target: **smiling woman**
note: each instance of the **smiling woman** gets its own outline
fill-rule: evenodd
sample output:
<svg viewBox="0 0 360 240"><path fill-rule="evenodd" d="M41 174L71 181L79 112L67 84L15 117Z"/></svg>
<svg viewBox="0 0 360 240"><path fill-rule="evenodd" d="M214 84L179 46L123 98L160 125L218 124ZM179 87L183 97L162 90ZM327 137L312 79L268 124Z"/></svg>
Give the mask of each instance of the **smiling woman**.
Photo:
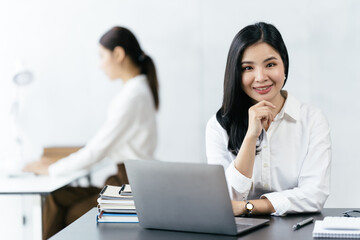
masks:
<svg viewBox="0 0 360 240"><path fill-rule="evenodd" d="M273 25L262 22L243 28L235 37L230 47L225 74L223 104L219 111L208 122L206 132L206 151L209 164L221 164L225 167L227 181L230 194L233 200L234 215L251 214L268 214L283 215L288 213L305 212L315 212L321 210L329 194L331 150L330 131L327 120L321 111L311 106L301 103L292 96L282 89L287 80L289 63L287 50L280 33Z"/></svg>

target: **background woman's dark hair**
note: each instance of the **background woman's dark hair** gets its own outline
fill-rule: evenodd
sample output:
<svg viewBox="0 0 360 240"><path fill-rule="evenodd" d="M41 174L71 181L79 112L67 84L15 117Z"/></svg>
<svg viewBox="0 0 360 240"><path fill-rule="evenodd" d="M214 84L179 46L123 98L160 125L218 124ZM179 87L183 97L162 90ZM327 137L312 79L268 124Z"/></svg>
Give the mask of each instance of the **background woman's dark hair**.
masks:
<svg viewBox="0 0 360 240"><path fill-rule="evenodd" d="M136 38L132 32L126 28L117 26L112 28L107 32L100 38L100 44L104 47L112 51L118 46L122 47L127 55L131 58L132 62L140 68L142 73L147 75L147 80L153 96L155 107L158 110L159 104L158 81L155 66L151 58L143 52Z"/></svg>
<svg viewBox="0 0 360 240"><path fill-rule="evenodd" d="M284 84L285 85L288 75L289 62L287 50L284 42L280 33L273 25L261 22L247 26L238 33L233 40L229 50L225 72L224 81L224 89L222 106L216 115L217 120L220 124L227 132L229 136L228 150L234 154L237 155L246 134L248 126L248 110L253 104L253 100L241 89L242 75L241 63L244 51L248 47L259 42L265 42L274 48L279 54L284 64L285 74L286 78ZM256 153L260 151L259 146L257 146ZM263 138L260 135L260 140Z"/></svg>

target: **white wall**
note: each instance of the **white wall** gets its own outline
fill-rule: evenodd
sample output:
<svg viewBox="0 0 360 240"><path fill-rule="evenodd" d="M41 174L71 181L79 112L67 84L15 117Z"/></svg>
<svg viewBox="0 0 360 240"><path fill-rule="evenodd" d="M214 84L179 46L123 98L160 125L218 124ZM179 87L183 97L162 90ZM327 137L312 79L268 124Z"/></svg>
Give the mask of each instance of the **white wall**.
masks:
<svg viewBox="0 0 360 240"><path fill-rule="evenodd" d="M127 26L135 33L143 48L155 61L160 81L161 93L161 107L158 117L160 142L156 153L159 159L174 161L206 162L204 138L206 122L221 105L223 77L227 54L232 39L241 28L257 21L271 22L280 30L287 45L290 57L290 69L286 89L301 100L319 107L325 112L331 124L333 145L332 182L331 195L327 202L326 207L359 207L360 195L357 185L360 162L356 152L358 145L357 137L360 133L357 120L360 116L360 104L357 88L360 84L360 75L357 62L360 51L360 2L355 0L321 1L305 0L296 2L281 0L267 1L175 0L171 1L161 0L122 1L116 0L99 1L79 0L75 1L17 0L0 0L0 161L9 161L12 149L9 144L10 124L8 113L15 94L15 89L11 82L11 77L17 64L25 60L28 67L34 72L35 82L24 91L23 125L34 147L58 145L83 145L96 131L104 120L107 104L121 84L110 82L98 67L98 38L113 25Z"/></svg>

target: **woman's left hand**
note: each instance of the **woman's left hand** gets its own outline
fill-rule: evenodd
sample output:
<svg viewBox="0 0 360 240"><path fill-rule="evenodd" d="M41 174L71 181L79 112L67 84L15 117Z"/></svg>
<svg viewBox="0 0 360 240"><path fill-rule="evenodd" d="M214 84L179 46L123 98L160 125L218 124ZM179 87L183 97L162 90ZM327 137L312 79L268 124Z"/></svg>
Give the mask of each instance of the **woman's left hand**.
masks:
<svg viewBox="0 0 360 240"><path fill-rule="evenodd" d="M48 168L50 164L43 161L37 161L29 163L23 168L24 173L25 172L32 172L39 175L48 175Z"/></svg>

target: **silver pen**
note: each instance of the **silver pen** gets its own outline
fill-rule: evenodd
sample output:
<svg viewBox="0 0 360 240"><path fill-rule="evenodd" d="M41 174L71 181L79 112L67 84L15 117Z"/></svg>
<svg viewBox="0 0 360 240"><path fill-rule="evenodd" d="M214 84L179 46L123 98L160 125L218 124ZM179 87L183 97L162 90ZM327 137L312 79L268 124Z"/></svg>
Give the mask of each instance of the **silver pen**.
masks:
<svg viewBox="0 0 360 240"><path fill-rule="evenodd" d="M292 227L294 231L310 223L314 222L314 218L310 217L310 218L304 220L294 225L292 226L294 227Z"/></svg>

